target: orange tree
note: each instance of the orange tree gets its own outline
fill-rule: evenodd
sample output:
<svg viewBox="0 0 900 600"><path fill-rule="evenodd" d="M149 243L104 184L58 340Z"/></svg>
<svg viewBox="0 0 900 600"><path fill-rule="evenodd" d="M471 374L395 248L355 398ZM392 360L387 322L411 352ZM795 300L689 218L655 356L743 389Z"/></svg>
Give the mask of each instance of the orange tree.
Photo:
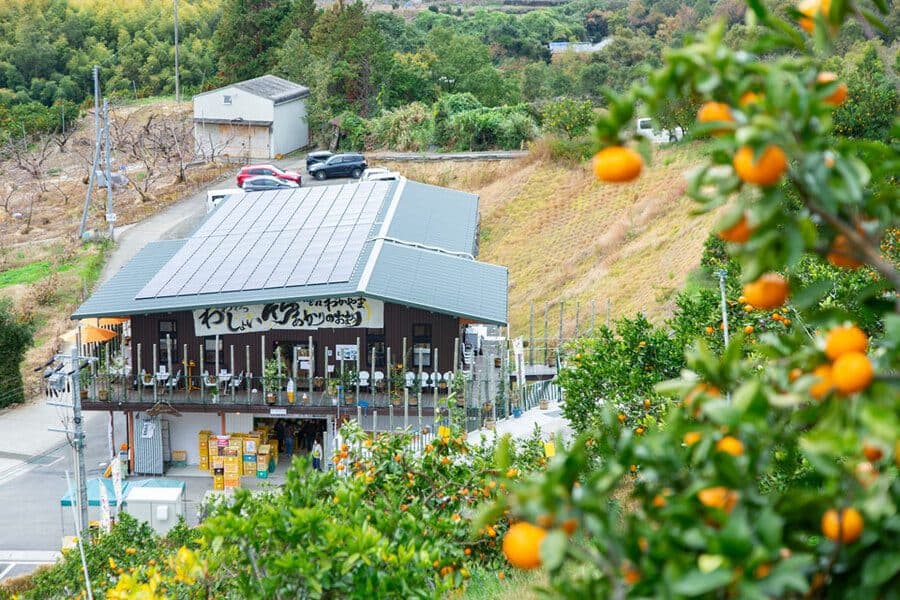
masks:
<svg viewBox="0 0 900 600"><path fill-rule="evenodd" d="M674 398L660 428L640 436L623 427L605 461L591 461L592 432L580 436L569 451L554 458L546 472L528 479L483 515L485 522L506 510L546 532L515 537L514 561L531 567L523 557L538 549L551 593L572 597L733 597L890 597L900 585L900 484L896 475L900 460L900 395L896 376L900 327L896 255L883 250L882 240L899 215L896 175L900 170L896 145L845 140L832 135L832 112L847 96L843 83L819 72L831 39L848 17L879 21L866 7L851 1L807 1L790 16L799 20L800 28L770 13L758 0L750 0L749 20L759 29L752 46L732 52L722 42L723 28L715 25L702 40L666 54L663 67L623 96L609 95L609 111L597 123L598 142L605 150L595 156L595 174L610 182L635 179L641 171L623 133L640 101L652 111L670 98L696 95L724 110L703 110L693 133L714 135L711 158L691 179L687 193L707 210L723 207L719 231L737 231L726 250L739 264L750 311L788 308L802 319L802 326L763 333L753 352L744 355L742 332L717 356L701 338L687 353L683 375L656 388ZM878 336L847 332L856 316L838 306L822 306L829 283L783 276L812 253L845 270L866 265L880 276L857 299L876 317ZM799 468L782 468L788 453L799 455ZM618 416L610 409L603 418L612 424Z"/></svg>

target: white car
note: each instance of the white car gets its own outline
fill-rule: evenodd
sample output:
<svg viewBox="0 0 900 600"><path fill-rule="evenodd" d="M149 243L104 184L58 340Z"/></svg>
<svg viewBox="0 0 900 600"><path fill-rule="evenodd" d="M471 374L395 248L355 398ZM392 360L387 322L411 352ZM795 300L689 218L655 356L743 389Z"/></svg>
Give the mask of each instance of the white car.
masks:
<svg viewBox="0 0 900 600"><path fill-rule="evenodd" d="M647 117L637 118L636 125L636 130L637 134L645 137L655 144L666 143L681 140L684 134L682 127L677 127L673 130L663 130L655 129L651 118Z"/></svg>
<svg viewBox="0 0 900 600"><path fill-rule="evenodd" d="M209 190L207 193L207 212L210 212L214 209L227 197L233 195L244 195L244 190L237 188L233 188L231 189Z"/></svg>
<svg viewBox="0 0 900 600"><path fill-rule="evenodd" d="M398 180L401 176L399 172L387 170L386 168L375 167L371 168L367 168L361 176L359 181L387 181Z"/></svg>

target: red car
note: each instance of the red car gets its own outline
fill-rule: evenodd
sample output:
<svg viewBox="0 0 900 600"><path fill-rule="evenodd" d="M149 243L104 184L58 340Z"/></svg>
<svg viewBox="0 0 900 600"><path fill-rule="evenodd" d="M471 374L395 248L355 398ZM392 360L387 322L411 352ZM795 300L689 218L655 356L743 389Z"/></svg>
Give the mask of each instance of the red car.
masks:
<svg viewBox="0 0 900 600"><path fill-rule="evenodd" d="M301 183L301 177L299 173L288 171L284 171L275 166L266 164L244 166L237 175L237 183L238 187L242 187L245 180L249 178L263 175L294 182L299 186Z"/></svg>

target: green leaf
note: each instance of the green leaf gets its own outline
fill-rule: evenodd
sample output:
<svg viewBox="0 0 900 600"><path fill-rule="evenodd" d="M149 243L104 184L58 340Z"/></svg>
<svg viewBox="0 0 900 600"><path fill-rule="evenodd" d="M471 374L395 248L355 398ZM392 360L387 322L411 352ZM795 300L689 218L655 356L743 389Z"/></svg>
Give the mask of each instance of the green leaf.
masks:
<svg viewBox="0 0 900 600"><path fill-rule="evenodd" d="M565 558L567 546L569 542L565 534L562 530L556 529L549 533L542 542L540 548L540 556L545 567L551 571L559 567L563 562Z"/></svg>
<svg viewBox="0 0 900 600"><path fill-rule="evenodd" d="M496 447L494 455L494 464L497 469L501 471L506 471L511 464L512 459L511 452L511 442L509 434L505 434L500 439Z"/></svg>
<svg viewBox="0 0 900 600"><path fill-rule="evenodd" d="M776 549L781 547L782 531L784 520L770 507L766 507L756 519L756 528L762 541L771 549Z"/></svg>
<svg viewBox="0 0 900 600"><path fill-rule="evenodd" d="M834 282L829 279L822 279L814 282L806 287L791 295L791 304L799 310L804 310L809 308L816 304L829 292L834 288Z"/></svg>
<svg viewBox="0 0 900 600"><path fill-rule="evenodd" d="M728 585L732 579L732 572L723 569L714 571L710 573L704 573L699 570L690 571L687 575L674 583L671 590L676 594L692 597L703 595Z"/></svg>
<svg viewBox="0 0 900 600"><path fill-rule="evenodd" d="M863 585L868 586L878 586L888 581L896 575L900 570L900 551L889 552L881 551L872 554L866 559L865 564L862 569L863 575Z"/></svg>

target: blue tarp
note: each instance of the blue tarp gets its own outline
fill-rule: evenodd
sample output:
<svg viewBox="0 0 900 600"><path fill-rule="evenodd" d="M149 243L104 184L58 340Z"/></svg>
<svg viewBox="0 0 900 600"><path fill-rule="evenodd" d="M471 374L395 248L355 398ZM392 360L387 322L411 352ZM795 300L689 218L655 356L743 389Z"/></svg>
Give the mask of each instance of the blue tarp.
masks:
<svg viewBox="0 0 900 600"><path fill-rule="evenodd" d="M87 486L88 506L100 507L100 486L105 485L111 508L117 506L116 499L111 478L96 478L87 480ZM163 478L134 481L135 480L123 480L122 498L127 498L130 489L136 487L162 487L169 488L173 487L177 488L184 489L185 483L179 480ZM72 506L72 492L67 492L61 499L61 506Z"/></svg>

